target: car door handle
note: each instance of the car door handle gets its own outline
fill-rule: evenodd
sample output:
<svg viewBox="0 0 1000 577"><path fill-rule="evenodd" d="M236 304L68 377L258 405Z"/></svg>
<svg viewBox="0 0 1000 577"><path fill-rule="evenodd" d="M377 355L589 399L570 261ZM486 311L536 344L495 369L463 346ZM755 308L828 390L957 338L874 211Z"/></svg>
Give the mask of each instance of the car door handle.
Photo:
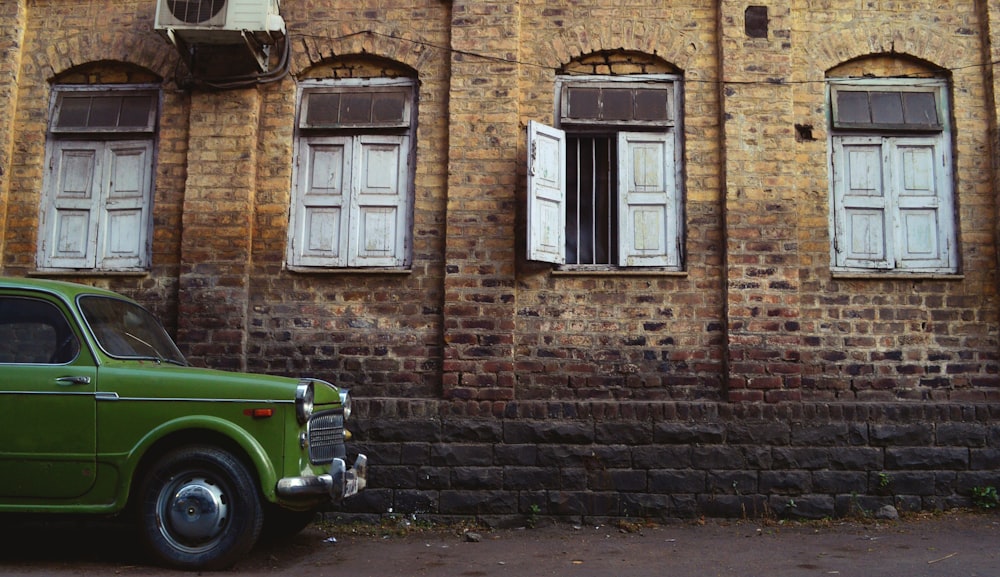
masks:
<svg viewBox="0 0 1000 577"><path fill-rule="evenodd" d="M90 384L91 380L90 376L67 376L55 379L61 385L85 385Z"/></svg>

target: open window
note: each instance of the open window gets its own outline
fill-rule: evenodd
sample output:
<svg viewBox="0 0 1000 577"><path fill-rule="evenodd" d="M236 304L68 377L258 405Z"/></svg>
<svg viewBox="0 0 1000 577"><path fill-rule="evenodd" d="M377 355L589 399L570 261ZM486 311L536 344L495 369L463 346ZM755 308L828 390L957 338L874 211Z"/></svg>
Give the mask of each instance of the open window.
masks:
<svg viewBox="0 0 1000 577"><path fill-rule="evenodd" d="M529 121L528 137L528 259L558 264L567 269L586 270L611 270L646 266L678 271L682 265L682 202L679 186L678 135L676 77L666 76L565 78L559 82L559 129Z"/></svg>

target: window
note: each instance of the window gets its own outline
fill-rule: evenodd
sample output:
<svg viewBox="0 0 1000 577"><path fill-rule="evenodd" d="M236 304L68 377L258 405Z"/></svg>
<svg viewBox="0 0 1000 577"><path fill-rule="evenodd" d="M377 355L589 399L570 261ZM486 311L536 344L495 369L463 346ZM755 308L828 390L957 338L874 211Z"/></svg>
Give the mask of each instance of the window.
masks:
<svg viewBox="0 0 1000 577"><path fill-rule="evenodd" d="M159 100L157 91L146 88L66 87L55 88L50 122L37 265L44 269L87 269L117 271L144 270L149 266L154 133Z"/></svg>
<svg viewBox="0 0 1000 577"><path fill-rule="evenodd" d="M288 255L289 265L295 267L404 267L409 265L411 198L411 145L414 120L412 80L350 81L309 81L300 87L295 169Z"/></svg>
<svg viewBox="0 0 1000 577"><path fill-rule="evenodd" d="M65 364L75 359L80 350L80 343L63 314L52 304L37 299L18 297L0 297L0 363L35 364Z"/></svg>
<svg viewBox="0 0 1000 577"><path fill-rule="evenodd" d="M681 266L682 206L680 190L676 78L668 75L565 78L557 84L560 128L529 122L528 185L528 259L562 264L567 269L609 270L634 267L657 267L677 271Z"/></svg>
<svg viewBox="0 0 1000 577"><path fill-rule="evenodd" d="M909 273L957 273L957 254L946 84L939 80L902 81L884 80L858 81L831 81L831 118L832 228L834 269L849 272L877 271Z"/></svg>

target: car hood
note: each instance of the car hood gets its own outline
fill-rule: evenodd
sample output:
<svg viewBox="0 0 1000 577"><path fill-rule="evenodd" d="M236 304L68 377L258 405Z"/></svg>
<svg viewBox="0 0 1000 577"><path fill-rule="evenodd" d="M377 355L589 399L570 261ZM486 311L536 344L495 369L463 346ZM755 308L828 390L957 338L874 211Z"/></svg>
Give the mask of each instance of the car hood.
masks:
<svg viewBox="0 0 1000 577"><path fill-rule="evenodd" d="M163 398L208 399L274 401L294 401L297 386L303 379L252 373L243 373L193 367L185 367L152 361L132 361L105 362L98 371L98 391ZM339 392L334 385L318 379L306 379L316 382L316 404L339 403Z"/></svg>

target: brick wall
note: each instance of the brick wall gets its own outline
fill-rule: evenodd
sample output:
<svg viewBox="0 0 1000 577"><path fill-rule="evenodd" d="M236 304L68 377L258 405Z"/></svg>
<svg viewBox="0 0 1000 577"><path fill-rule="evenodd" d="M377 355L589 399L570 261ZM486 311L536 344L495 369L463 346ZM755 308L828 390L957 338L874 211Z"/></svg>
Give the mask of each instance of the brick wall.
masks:
<svg viewBox="0 0 1000 577"><path fill-rule="evenodd" d="M697 0L666 4L655 0L548 2L410 0L406 2L315 0L282 3L291 41L290 75L260 87L218 92L191 88L178 53L152 30L153 1L16 0L0 6L0 24L19 33L0 40L0 255L3 274L34 274L51 83L158 81L164 86L155 171L153 262L148 274L60 275L122 291L153 307L196 365L326 378L351 388L359 402L356 443L372 453L373 488L357 510L521 515L536 503L555 515L734 513L743 508L787 511L791 498L802 511L843 513L845 494L927 508L967 501L969 486L988 482L996 467L996 406L1000 399L997 280L997 107L992 69L1000 10L990 3L865 2L785 0L767 4L766 35L747 34L745 2ZM531 120L554 124L554 80L557 73L671 72L683 76L684 264L682 272L572 273L525 260L525 125ZM961 274L905 277L845 275L831 273L826 77L930 72L950 78ZM418 85L411 270L296 273L285 268L297 80L364 76L412 76ZM874 481L884 472L905 485L884 496ZM929 433L886 441L885 431L913 431L924 422Z"/></svg>

